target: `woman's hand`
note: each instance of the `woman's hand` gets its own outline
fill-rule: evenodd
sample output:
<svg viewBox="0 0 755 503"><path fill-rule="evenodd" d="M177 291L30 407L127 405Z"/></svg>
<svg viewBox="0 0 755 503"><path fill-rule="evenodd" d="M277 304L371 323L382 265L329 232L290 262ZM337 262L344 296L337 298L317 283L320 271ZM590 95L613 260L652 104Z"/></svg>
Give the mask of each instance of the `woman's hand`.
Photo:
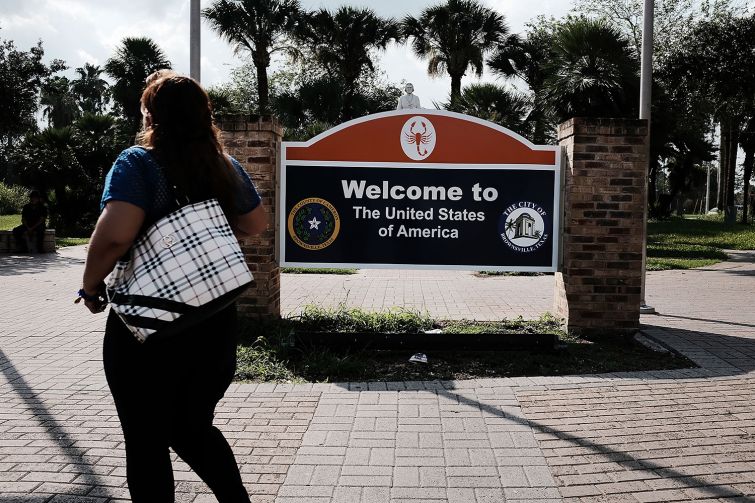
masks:
<svg viewBox="0 0 755 503"><path fill-rule="evenodd" d="M86 300L84 303L89 310L92 314L96 314L100 313L104 311L107 305L107 300L97 299L99 300Z"/></svg>
<svg viewBox="0 0 755 503"><path fill-rule="evenodd" d="M104 311L108 303L105 291L106 287L104 283L101 283L95 290L89 290L82 288L79 292L79 296L75 301L77 304L83 300L86 307L94 314L100 313Z"/></svg>

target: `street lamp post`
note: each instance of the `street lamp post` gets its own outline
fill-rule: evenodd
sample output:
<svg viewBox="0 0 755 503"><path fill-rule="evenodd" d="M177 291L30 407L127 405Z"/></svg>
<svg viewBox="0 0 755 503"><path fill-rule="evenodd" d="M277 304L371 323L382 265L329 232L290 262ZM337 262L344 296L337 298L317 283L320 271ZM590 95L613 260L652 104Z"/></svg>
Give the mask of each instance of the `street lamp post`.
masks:
<svg viewBox="0 0 755 503"><path fill-rule="evenodd" d="M641 76L640 95L639 118L648 120L648 164L650 161L650 130L651 108L652 72L653 35L654 15L654 0L644 0L641 58ZM648 191L648 183L646 175L645 194L645 201L643 213L643 241L642 266L641 299L640 314L655 314L655 309L645 303L646 290L647 235ZM649 163L645 172L649 174Z"/></svg>
<svg viewBox="0 0 755 503"><path fill-rule="evenodd" d="M190 7L190 77L199 82L201 79L201 59L200 10L200 0L191 0Z"/></svg>

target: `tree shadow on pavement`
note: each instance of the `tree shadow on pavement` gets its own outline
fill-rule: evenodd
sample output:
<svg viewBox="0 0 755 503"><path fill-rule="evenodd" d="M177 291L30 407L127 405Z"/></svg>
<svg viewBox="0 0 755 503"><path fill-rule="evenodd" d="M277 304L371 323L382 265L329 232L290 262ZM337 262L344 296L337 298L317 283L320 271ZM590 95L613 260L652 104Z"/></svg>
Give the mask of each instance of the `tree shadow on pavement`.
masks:
<svg viewBox="0 0 755 503"><path fill-rule="evenodd" d="M711 327L711 331L695 331L686 329L649 325L645 324L640 328L644 335L671 350L687 358L709 373L708 376L736 376L746 374L755 371L755 333L752 338L719 333L725 326ZM750 328L754 325L712 320L698 319L701 321L739 327ZM663 315L672 318L699 320L695 318L687 318L680 316Z"/></svg>
<svg viewBox="0 0 755 503"><path fill-rule="evenodd" d="M91 488L107 486L102 479L92 468L88 462L88 457L82 449L76 446L76 439L71 436L60 422L55 418L55 414L49 409L35 391L30 386L5 353L0 348L0 370L9 384L24 404L27 413L33 417L45 431L50 440L57 444L60 455L67 457L71 464L75 465L79 474L87 480L83 484L88 484ZM37 502L50 501L50 495L36 500L34 494L17 497L15 496L0 495L0 503L6 503L19 501L30 502ZM66 497L65 501L78 501L75 496L64 493ZM81 490L82 484L75 484L75 489ZM81 497L80 501L88 501L87 497Z"/></svg>
<svg viewBox="0 0 755 503"><path fill-rule="evenodd" d="M726 268L713 269L703 268L697 268L692 271L710 272L723 273L727 274L731 274L739 276L755 276L755 270L751 270L735 268L726 269Z"/></svg>
<svg viewBox="0 0 755 503"><path fill-rule="evenodd" d="M437 389L436 393L449 399L476 407L487 413L531 428L537 432L549 434L559 439L572 443L574 447L585 448L605 458L603 462L613 462L622 467L629 470L646 472L653 477L672 478L678 483L680 488L694 489L712 498L736 496L739 503L755 503L755 498L743 496L741 492L722 484L717 484L700 476L692 476L669 466L665 466L652 460L637 458L626 452L597 442L589 438L562 431L557 428L518 416L509 412L505 412L499 408L468 397L462 396L445 389ZM606 501L610 501L610 495L606 495Z"/></svg>
<svg viewBox="0 0 755 503"><path fill-rule="evenodd" d="M24 255L0 255L0 277L5 276L14 276L26 274L35 274L47 272L57 269L65 269L72 266L80 266L84 264L84 259L72 257L63 256L53 253L44 253L46 254Z"/></svg>
<svg viewBox="0 0 755 503"><path fill-rule="evenodd" d="M657 313L661 316L669 318L688 320L705 322L717 324L729 325L734 326L755 328L755 324L740 323L722 320L692 317L683 316L660 313Z"/></svg>
<svg viewBox="0 0 755 503"><path fill-rule="evenodd" d="M688 456L674 451L695 446L694 438L669 434L667 442L679 444L667 447L662 457L653 458L647 448L640 447L639 452L632 452L632 440L627 437L617 446L615 437L611 445L605 445L589 428L583 432L563 431L574 427L572 417L554 417L554 422L564 425L563 429L540 420L527 419L525 413L517 414L509 408L504 409L484 402L484 398L470 397L468 392L474 392L474 388L455 390L452 384L439 383L426 391L503 419L569 443L569 447L590 451L576 456L593 454L601 458L592 463L616 463L617 471L645 472L647 476L628 477L624 480L661 479L673 479L670 488L695 491L696 496L688 499L711 498L731 498L742 503L755 503L755 497L715 479L745 473L728 473L692 474L699 466L693 461L687 469L677 464ZM696 381L701 382L704 389L700 398L704 403L713 391L706 387L709 378L744 376L755 369L755 339L705 332L650 326L644 326L644 332L655 340L698 363L702 368L657 371L621 372L602 375L569 376L585 378L587 396L579 396L580 404L573 412L575 418L582 417L591 409L598 412L611 408L611 403L599 392L593 391L596 403L591 404L591 389L604 388L614 392L624 379L629 384L651 385L655 380L662 390L673 386L674 381L680 381L680 393L685 396L691 392L683 388ZM650 388L646 399L634 399L622 417L594 427L600 430L610 427L631 428L634 421L646 421L646 414L637 411L643 407L642 400L648 403L647 417L657 417L652 407L660 407L654 390ZM720 435L720 425L736 419L736 414L722 403L719 408L701 408L696 421L715 431L710 436ZM534 407L546 405L550 399L562 399L564 385L569 388L583 389L577 380L558 381L559 377L530 378L531 384L558 385L550 391L539 386L531 391L537 394L553 392L553 396L540 397ZM673 401L663 409L670 417L668 424L682 432L695 415L694 408L682 399L679 403ZM601 472L592 480L587 472L579 485L597 485L611 480L600 479ZM521 393L527 393L527 384L519 384L509 379L501 379L501 387L522 386ZM745 389L743 383L736 399L740 407L750 407L750 402L740 396ZM715 454L700 454L711 459L704 464L716 465L727 462L715 459ZM755 455L743 450L742 455L750 456L739 461L741 465L751 464ZM650 442L643 439L643 433L638 430L635 444ZM733 446L739 441L738 437L727 437ZM612 494L605 494L600 501L611 501ZM657 426L664 426L663 418L655 419ZM741 412L748 417L753 413L750 408ZM743 438L749 438L750 433L742 429ZM562 454L558 464L564 466L563 457L570 454ZM708 436L703 427L701 435ZM575 460L574 465L586 462ZM749 482L743 475L741 482ZM562 482L559 487L568 487ZM709 415L708 412L724 418Z"/></svg>

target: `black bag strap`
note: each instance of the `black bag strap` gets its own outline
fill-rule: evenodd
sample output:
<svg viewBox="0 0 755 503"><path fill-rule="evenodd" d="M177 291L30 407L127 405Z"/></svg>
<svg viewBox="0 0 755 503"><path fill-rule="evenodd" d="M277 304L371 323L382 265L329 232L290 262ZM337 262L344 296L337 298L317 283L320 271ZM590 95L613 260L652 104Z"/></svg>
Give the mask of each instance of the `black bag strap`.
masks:
<svg viewBox="0 0 755 503"><path fill-rule="evenodd" d="M133 147L145 152L150 155L157 166L159 167L169 186L172 190L173 199L175 206L172 211L174 211L191 204L191 200L186 193L180 190L171 178L170 175L169 170L164 167L161 163L159 163L150 150L140 145L136 145Z"/></svg>

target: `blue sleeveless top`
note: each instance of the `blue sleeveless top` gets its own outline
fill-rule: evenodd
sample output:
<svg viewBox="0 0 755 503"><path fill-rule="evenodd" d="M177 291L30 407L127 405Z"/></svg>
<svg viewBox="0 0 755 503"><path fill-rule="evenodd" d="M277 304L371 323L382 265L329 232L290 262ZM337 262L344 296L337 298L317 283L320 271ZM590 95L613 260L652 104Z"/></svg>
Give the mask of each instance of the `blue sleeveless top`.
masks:
<svg viewBox="0 0 755 503"><path fill-rule="evenodd" d="M145 227L152 224L175 209L176 204L171 189L162 169L151 154L147 150L137 147L130 147L121 152L106 177L100 206L101 212L108 201L122 201L136 205L145 211ZM237 197L237 206L240 214L249 213L261 203L260 197L250 177L238 162L231 157L232 164L239 176L241 189Z"/></svg>

